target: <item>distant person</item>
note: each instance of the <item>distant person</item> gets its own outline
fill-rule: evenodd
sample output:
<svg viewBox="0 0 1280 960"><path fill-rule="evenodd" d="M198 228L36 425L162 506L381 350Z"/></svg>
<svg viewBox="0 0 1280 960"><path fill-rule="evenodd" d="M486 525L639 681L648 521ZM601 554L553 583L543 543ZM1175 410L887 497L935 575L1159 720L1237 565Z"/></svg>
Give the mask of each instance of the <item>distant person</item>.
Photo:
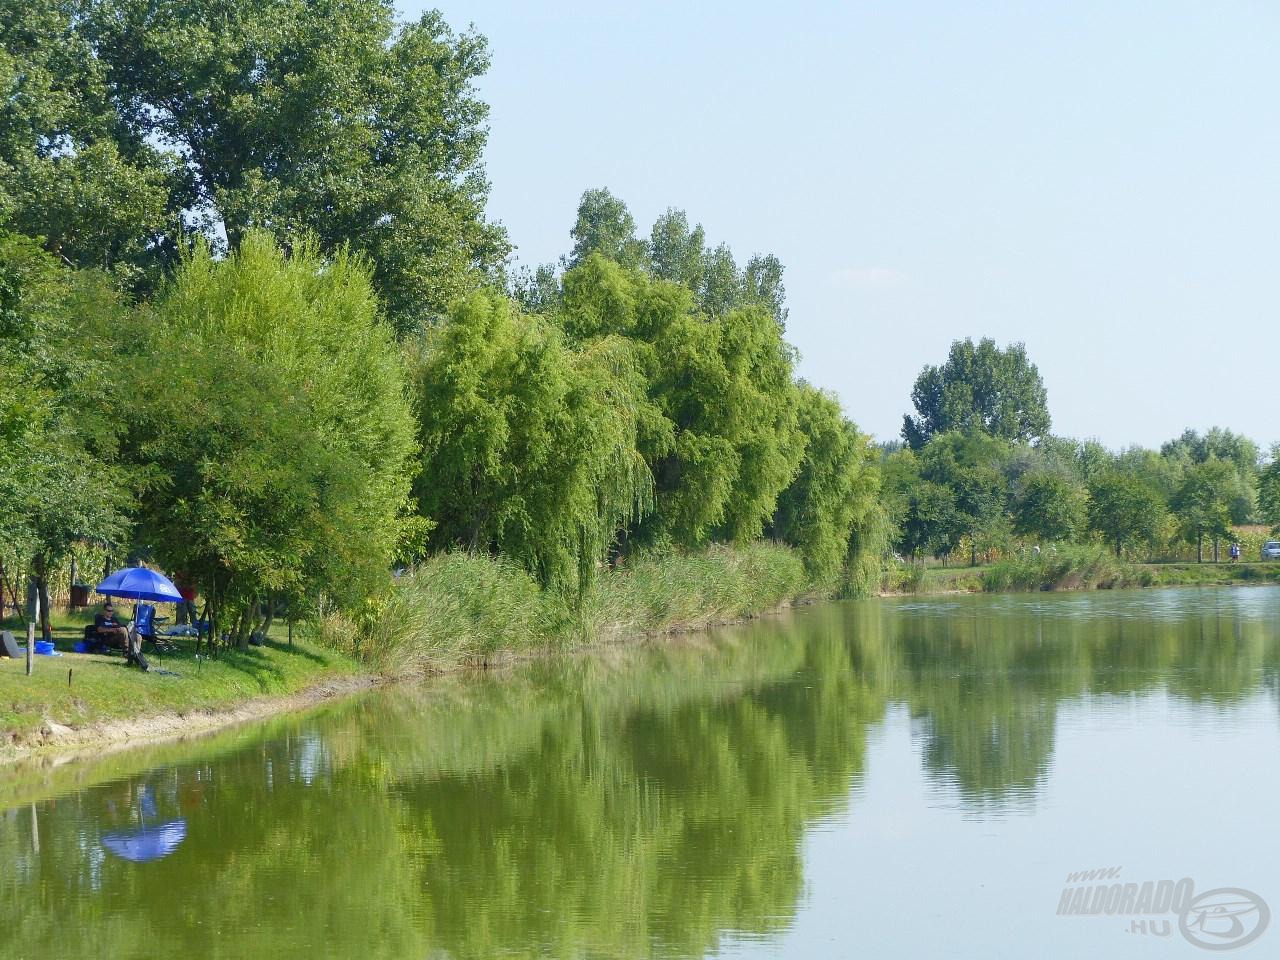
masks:
<svg viewBox="0 0 1280 960"><path fill-rule="evenodd" d="M182 625L193 624L196 619L196 591L193 583L184 572L178 572L175 576L174 581L182 600L177 605L177 624Z"/></svg>
<svg viewBox="0 0 1280 960"><path fill-rule="evenodd" d="M122 650L129 651L130 647L129 630L115 617L113 604L108 600L103 606L101 612L94 617L95 632L100 640L110 646L118 647Z"/></svg>
<svg viewBox="0 0 1280 960"><path fill-rule="evenodd" d="M1241 550L1238 542L1233 542L1230 547L1230 559L1232 563L1238 562Z"/></svg>

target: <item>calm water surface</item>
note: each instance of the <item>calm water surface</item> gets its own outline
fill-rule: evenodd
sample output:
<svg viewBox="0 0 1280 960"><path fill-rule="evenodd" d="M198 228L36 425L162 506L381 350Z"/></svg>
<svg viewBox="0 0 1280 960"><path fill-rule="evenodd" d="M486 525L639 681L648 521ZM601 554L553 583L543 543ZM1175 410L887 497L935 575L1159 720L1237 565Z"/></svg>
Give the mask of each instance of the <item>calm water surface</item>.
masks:
<svg viewBox="0 0 1280 960"><path fill-rule="evenodd" d="M1209 957L1192 939L1227 946L1262 915L1248 904L1184 913L1190 940L1172 911L1149 918L1056 915L1072 872L1119 867L1118 878L1083 885L1191 880L1195 892L1238 887L1280 912L1280 588L1247 588L878 601L823 606L687 642L538 663L502 675L377 693L322 712L199 741L0 779L0 958L486 958ZM1280 956L1278 919L1243 955Z"/></svg>

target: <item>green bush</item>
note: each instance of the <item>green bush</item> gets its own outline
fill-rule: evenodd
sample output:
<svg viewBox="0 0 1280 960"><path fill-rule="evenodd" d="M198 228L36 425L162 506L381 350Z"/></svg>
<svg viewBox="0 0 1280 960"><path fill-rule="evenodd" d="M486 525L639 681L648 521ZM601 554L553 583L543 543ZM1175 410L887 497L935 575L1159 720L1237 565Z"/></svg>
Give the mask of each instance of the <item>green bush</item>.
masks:
<svg viewBox="0 0 1280 960"><path fill-rule="evenodd" d="M717 546L704 552L644 557L597 578L580 603L570 604L562 594L543 589L520 565L502 558L449 552L431 557L399 579L387 598L372 606L363 625L332 614L316 630L319 641L388 671L436 668L456 663L485 663L500 655L697 627L744 618L779 606L810 592L802 560L795 550L774 544L756 543L740 548Z"/></svg>
<svg viewBox="0 0 1280 960"><path fill-rule="evenodd" d="M983 588L989 592L1028 590L1066 590L1092 588L1108 588L1145 585L1150 582L1150 574L1115 557L1112 552L1102 545L1080 545L1061 544L1051 546L1037 555L1029 551L1019 556L1009 556L997 562L982 573Z"/></svg>

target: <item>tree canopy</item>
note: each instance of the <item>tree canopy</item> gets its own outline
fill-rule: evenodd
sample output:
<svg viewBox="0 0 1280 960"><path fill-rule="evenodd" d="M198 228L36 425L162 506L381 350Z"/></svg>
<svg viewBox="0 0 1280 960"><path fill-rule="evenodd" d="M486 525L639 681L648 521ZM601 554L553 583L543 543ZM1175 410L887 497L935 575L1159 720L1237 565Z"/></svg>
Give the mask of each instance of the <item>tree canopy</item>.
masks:
<svg viewBox="0 0 1280 960"><path fill-rule="evenodd" d="M994 437L1010 441L1034 441L1048 434L1050 426L1046 391L1036 366L1031 363L1022 344L1013 344L1002 350L991 339L982 339L976 346L970 338L952 343L947 361L941 366L925 366L912 389L912 401L918 413L904 417L902 436L913 449L922 449L934 436L955 430L980 430Z"/></svg>
<svg viewBox="0 0 1280 960"><path fill-rule="evenodd" d="M422 514L433 522L432 546L499 552L524 564L546 585L580 594L621 530L645 515L652 505L653 477L636 447L645 385L626 341L605 336L575 348L558 328L540 317L521 314L505 297L480 292L457 305L446 323L431 331L419 346L415 365L422 458L415 489Z"/></svg>
<svg viewBox="0 0 1280 960"><path fill-rule="evenodd" d="M185 262L150 311L147 351L165 375L139 378L133 410L132 455L147 481L138 512L140 539L169 570L180 571L200 584L217 618L243 642L258 625L259 605L276 596L294 601L295 610L312 608L321 593L340 604L355 605L380 589L403 535L414 445L413 417L401 355L378 311L369 269L361 258L343 251L325 258L314 240L303 239L286 254L266 232L248 231L234 254L220 262L202 245Z"/></svg>
<svg viewBox="0 0 1280 960"><path fill-rule="evenodd" d="M476 287L509 251L503 230L483 219L488 187L482 164L487 110L473 84L489 65L486 43L474 33L455 34L437 12L398 28L391 0L63 0L48 4L18 5L4 31L0 77L7 73L15 108L0 127L0 199L15 225L76 264L126 271L136 283L155 283L180 254L188 231L235 250L249 229L270 229L283 243L306 231L326 254L347 245L368 257L375 285L397 330L407 331L438 318L454 298Z"/></svg>

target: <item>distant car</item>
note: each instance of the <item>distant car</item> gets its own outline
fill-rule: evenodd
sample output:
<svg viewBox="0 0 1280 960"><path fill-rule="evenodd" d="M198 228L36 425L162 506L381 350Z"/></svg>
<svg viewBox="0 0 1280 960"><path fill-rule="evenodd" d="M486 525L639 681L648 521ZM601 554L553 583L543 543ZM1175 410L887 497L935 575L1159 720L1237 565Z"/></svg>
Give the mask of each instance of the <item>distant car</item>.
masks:
<svg viewBox="0 0 1280 960"><path fill-rule="evenodd" d="M1280 559L1280 541L1273 540L1265 543L1261 549L1261 558L1264 560L1273 560Z"/></svg>

